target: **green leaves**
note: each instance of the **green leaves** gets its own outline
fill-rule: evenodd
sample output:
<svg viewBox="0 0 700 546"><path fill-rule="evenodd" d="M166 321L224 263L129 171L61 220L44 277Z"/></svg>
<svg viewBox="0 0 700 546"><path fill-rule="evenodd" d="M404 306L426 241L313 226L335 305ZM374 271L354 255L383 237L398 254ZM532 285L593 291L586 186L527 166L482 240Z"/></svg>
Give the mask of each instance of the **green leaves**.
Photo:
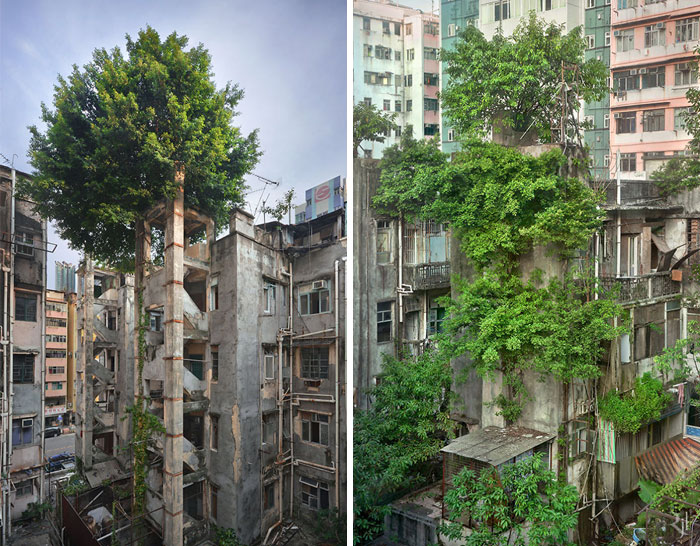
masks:
<svg viewBox="0 0 700 546"><path fill-rule="evenodd" d="M662 381L653 377L649 372L635 379L635 386L632 392L621 395L616 391L609 391L598 403L599 411L601 418L611 422L616 431L624 433L636 433L645 424L651 421L658 420L663 410L667 407L671 400L671 395L664 391Z"/></svg>
<svg viewBox="0 0 700 546"><path fill-rule="evenodd" d="M464 546L496 546L536 544L541 545L571 545L567 535L577 524L576 504L578 500L578 493L574 486L559 483L554 473L548 469L540 453L511 464L503 465L497 469L491 468L484 469L479 476L466 468L453 477L453 485L445 495L444 501L449 513L448 519L452 522L442 526L438 532L451 539L463 541ZM459 519L467 516L471 519L470 534L463 538L463 526Z"/></svg>
<svg viewBox="0 0 700 546"><path fill-rule="evenodd" d="M532 128L544 141L550 141L552 121L561 118L562 104L561 84L563 79L569 91L565 95L566 111L572 114L577 111L580 100L600 100L608 91L606 82L607 72L603 63L596 60L584 61L585 42L582 38L580 27L565 35L561 26L538 19L533 12L528 19L519 24L510 38L498 34L489 42L475 26L467 26L453 50L441 52L441 60L447 64L447 84L440 97L444 113L461 135L485 135L492 126L497 131L506 126L522 133ZM566 122L568 134L577 133L577 120L570 114Z"/></svg>
<svg viewBox="0 0 700 546"><path fill-rule="evenodd" d="M354 105L353 112L353 156L358 158L358 151L363 141L378 142L384 142L385 135L397 127L394 121L396 115L395 113L379 111L377 107L373 105L361 102Z"/></svg>
<svg viewBox="0 0 700 546"><path fill-rule="evenodd" d="M80 69L76 66L67 78L59 77L54 93L53 111L42 105L42 118L47 130L31 127L30 159L36 171L33 184L26 180L18 185L21 193L37 203L39 213L56 221L60 235L74 247L90 253L100 262L124 269L133 268L134 223L137 217L158 201L174 195L173 173L175 161L185 162L185 204L213 218L219 227L226 225L230 208L241 201L242 178L257 162L260 155L256 131L245 137L232 123L243 93L237 86L229 84L221 91L214 86L209 53L200 45L185 51L187 38L173 33L162 41L156 31L148 27L140 32L136 41L127 36L126 56L117 48L95 50L92 61Z"/></svg>

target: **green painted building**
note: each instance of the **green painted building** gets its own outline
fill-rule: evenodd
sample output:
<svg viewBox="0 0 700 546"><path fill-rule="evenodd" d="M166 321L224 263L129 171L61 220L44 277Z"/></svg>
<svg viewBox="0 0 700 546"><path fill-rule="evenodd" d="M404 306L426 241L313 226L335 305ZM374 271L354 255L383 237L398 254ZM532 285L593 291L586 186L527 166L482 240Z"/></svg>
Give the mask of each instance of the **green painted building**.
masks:
<svg viewBox="0 0 700 546"><path fill-rule="evenodd" d="M584 131L584 140L589 149L591 164L591 174L597 179L609 179L609 145L610 107L609 95L606 95L603 100L584 104L584 118L593 127ZM587 42L586 59L597 59L605 63L608 68L610 67L610 52L611 30L610 20L611 14L610 0L586 0L584 36Z"/></svg>
<svg viewBox="0 0 700 546"><path fill-rule="evenodd" d="M478 24L479 8L479 0L441 0L441 9L440 13L441 25L441 44L443 49L452 49L458 38L458 34L469 24ZM458 144L455 140L455 131L450 128L444 115L441 119L441 130L442 150L450 154L458 150ZM446 83L445 66L443 62L442 70L441 89L443 89Z"/></svg>

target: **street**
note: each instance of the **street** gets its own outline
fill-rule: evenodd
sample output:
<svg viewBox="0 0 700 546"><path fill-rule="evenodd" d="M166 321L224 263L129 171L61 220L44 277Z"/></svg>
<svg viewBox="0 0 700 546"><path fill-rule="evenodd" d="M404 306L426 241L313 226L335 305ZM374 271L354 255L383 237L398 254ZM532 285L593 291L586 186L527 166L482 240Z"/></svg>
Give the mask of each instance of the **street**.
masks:
<svg viewBox="0 0 700 546"><path fill-rule="evenodd" d="M71 433L45 439L45 446L46 444L45 455L46 458L62 453L67 452L73 454L75 451L75 433Z"/></svg>

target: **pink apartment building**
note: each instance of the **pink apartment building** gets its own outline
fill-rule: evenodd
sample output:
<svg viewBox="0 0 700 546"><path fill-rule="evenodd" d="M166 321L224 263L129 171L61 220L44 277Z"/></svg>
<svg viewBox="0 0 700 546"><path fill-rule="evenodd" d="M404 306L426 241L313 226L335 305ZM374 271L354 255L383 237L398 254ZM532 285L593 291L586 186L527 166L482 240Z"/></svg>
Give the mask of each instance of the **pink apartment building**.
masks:
<svg viewBox="0 0 700 546"><path fill-rule="evenodd" d="M67 391L67 359L68 311L64 293L47 289L46 296L46 343L45 382L45 408L44 413L46 426L53 426L67 424L68 419L66 399Z"/></svg>
<svg viewBox="0 0 700 546"><path fill-rule="evenodd" d="M700 15L700 2L696 0L613 0L611 15L611 55L612 92L610 107L610 156L606 158L612 178L616 177L618 164L621 178L644 180L668 158L682 153L691 138L683 128L683 116L688 111L687 90L698 84L698 74L693 63L698 42L698 26Z"/></svg>

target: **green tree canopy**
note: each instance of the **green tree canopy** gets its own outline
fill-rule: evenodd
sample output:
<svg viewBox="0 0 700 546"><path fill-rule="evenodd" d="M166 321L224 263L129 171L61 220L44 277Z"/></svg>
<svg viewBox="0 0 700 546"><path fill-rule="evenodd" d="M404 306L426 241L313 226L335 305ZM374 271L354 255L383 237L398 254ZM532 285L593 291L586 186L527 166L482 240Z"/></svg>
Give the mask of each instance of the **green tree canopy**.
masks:
<svg viewBox="0 0 700 546"><path fill-rule="evenodd" d="M92 61L81 69L76 66L67 78L59 76L54 93L53 110L42 104L42 120L47 128L31 127L30 160L36 171L33 182L21 184L20 191L36 203L40 215L55 220L60 235L74 247L90 253L98 260L114 266L133 267L134 223L138 216L163 198L174 195L174 162L183 162L185 169L185 204L213 218L218 226L225 226L230 207L242 201L242 177L253 168L259 157L257 130L246 136L232 122L244 91L230 83L218 91L214 82L210 55L202 45L187 49L188 38L173 33L162 41L154 29L149 27L139 32L136 42L127 35L126 56L118 48L94 50Z"/></svg>
<svg viewBox="0 0 700 546"><path fill-rule="evenodd" d="M530 17L521 22L509 38L498 33L490 42L475 26L468 25L462 33L453 50L443 50L440 57L446 64L447 84L440 96L443 112L461 135L483 134L500 119L504 125L523 132L532 126L545 141L550 139L552 120L560 120L562 107L561 80L566 82L567 132L578 132L575 114L582 101L600 100L608 91L606 82L607 70L602 62L595 60L584 61L585 44L579 27L563 35L563 25L548 24L531 13Z"/></svg>
<svg viewBox="0 0 700 546"><path fill-rule="evenodd" d="M354 105L353 112L353 157L358 157L358 151L361 147L361 142L366 141L383 143L388 132L396 128L394 120L396 116L395 113L379 111L376 106L361 102Z"/></svg>
<svg viewBox="0 0 700 546"><path fill-rule="evenodd" d="M498 472L493 468L484 469L479 476L466 468L454 477L452 486L445 495L444 502L449 511L449 523L441 527L440 533L466 546L524 546L528 544L543 546L564 546L573 545L568 536L569 531L574 529L577 523L576 505L579 494L574 486L560 483L539 454L538 454L499 468ZM471 534L466 537L462 536L462 524L456 520L468 514L472 519Z"/></svg>
<svg viewBox="0 0 700 546"><path fill-rule="evenodd" d="M374 402L368 411L355 411L353 464L354 470L354 535L356 545L372 538L381 528L386 507L393 493L421 484L428 473L423 466L440 451L451 431L449 412L451 373L449 363L435 352L429 351L416 359L408 358L402 360L386 357L379 383L370 393Z"/></svg>

